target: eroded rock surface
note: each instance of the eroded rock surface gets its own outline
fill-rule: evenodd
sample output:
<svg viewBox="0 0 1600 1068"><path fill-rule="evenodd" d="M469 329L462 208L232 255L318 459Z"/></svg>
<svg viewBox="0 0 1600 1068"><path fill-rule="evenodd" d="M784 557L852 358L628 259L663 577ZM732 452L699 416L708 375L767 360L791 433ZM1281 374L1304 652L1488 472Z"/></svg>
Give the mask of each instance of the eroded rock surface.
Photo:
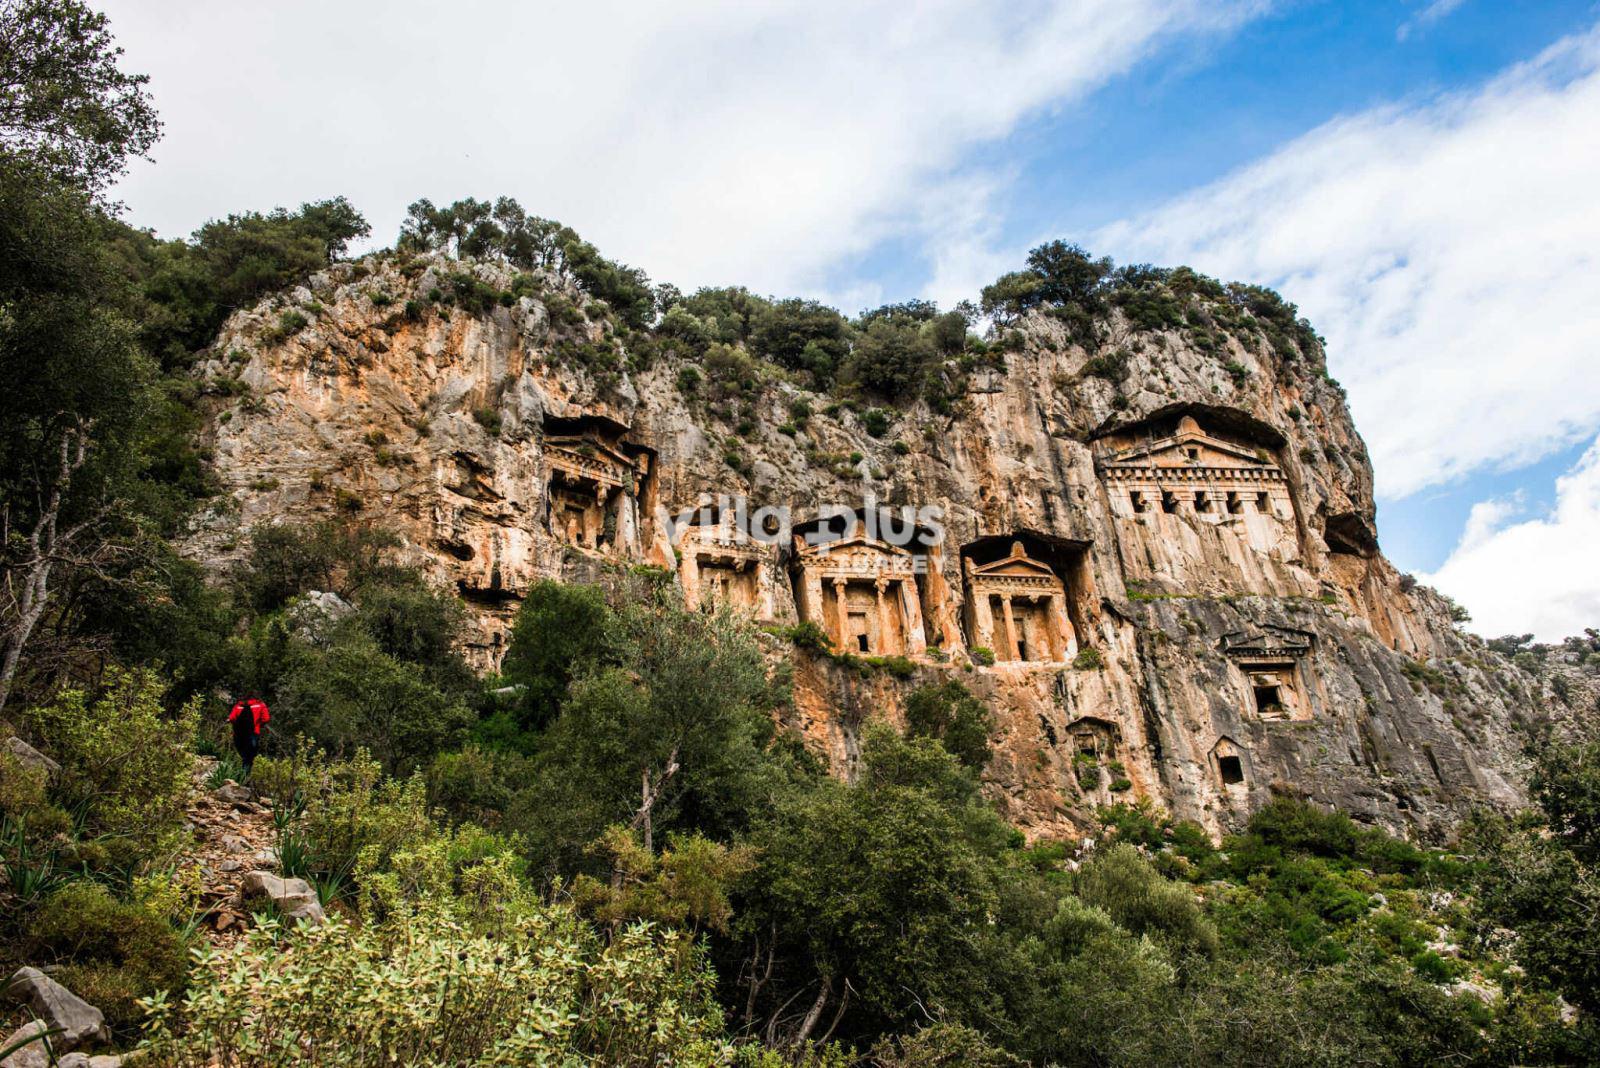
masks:
<svg viewBox="0 0 1600 1068"><path fill-rule="evenodd" d="M843 653L909 659L894 672L795 651L796 706L782 714L847 775L867 717L898 718L905 694L921 683L956 676L994 707L1001 724L987 782L1012 819L1033 834L1067 834L1102 803L1146 798L1217 831L1237 825L1275 791L1296 793L1392 828L1436 829L1474 805L1518 803L1518 718L1549 701L1593 701L1592 693L1553 695L1538 674L1514 665L1453 623L1449 603L1401 575L1378 553L1370 463L1339 390L1315 353L1294 358L1230 333L1203 352L1175 333L1139 332L1110 312L1096 347L1121 354L1121 375L1105 375L1059 321L1039 315L1020 323L1004 369L969 374L952 415L915 405L875 437L856 410L775 380L741 411L744 437L679 378L685 362L669 350L619 380L602 380L560 354L573 344L608 341L615 329L599 315L551 315L583 299L547 279L548 292L474 314L431 302L446 272L467 269L504 290L511 276L497 267L381 256L331 269L303 289L231 319L200 375L226 395L212 424L216 470L232 498L192 535L189 551L221 568L239 553L242 526L353 515L402 535L405 552L472 607L472 655L485 667L497 660L519 597L539 577L585 581L623 564L671 568L691 605L722 601L773 625L814 621ZM828 506L912 516L934 507L939 540L902 547L860 531L820 556L799 536L768 544L737 523L737 500L790 508L798 532L816 531ZM306 310L312 323L286 340L270 332L285 308ZM668 514L710 505L674 542ZM796 428L791 414L802 400L813 414Z"/></svg>
<svg viewBox="0 0 1600 1068"><path fill-rule="evenodd" d="M58 1050L71 1050L88 1042L108 1040L109 1034L102 1012L44 973L32 967L23 967L12 976L7 985L7 997L25 1004L38 1020L55 1033L50 1038Z"/></svg>
<svg viewBox="0 0 1600 1068"><path fill-rule="evenodd" d="M269 871L259 870L247 873L241 883L240 897L244 904L263 899L269 901L286 918L320 924L327 918L313 887L303 879L280 877Z"/></svg>

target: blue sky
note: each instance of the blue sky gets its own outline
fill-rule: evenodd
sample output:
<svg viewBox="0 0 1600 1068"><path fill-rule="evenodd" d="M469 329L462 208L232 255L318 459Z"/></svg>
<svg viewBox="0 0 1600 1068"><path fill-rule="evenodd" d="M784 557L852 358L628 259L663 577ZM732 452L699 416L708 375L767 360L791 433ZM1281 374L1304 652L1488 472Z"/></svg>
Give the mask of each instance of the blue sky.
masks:
<svg viewBox="0 0 1600 1068"><path fill-rule="evenodd" d="M1082 101L1054 108L1027 121L990 152L1003 156L1019 169L1003 225L1006 239L1020 245L1045 233L1086 238L1100 227L1218 178L1340 114L1472 86L1600 19L1600 5L1592 1L1513 4L1468 0L1435 21L1400 32L1430 5L1392 0L1302 0L1278 5L1235 31L1175 44L1157 59L1119 76ZM878 281L886 292L914 292L926 279L926 265L917 257L915 241L895 241L840 269L832 284L841 289L864 278Z"/></svg>
<svg viewBox="0 0 1600 1068"><path fill-rule="evenodd" d="M387 244L412 198L514 195L530 210L571 223L608 253L682 286L741 283L763 292L820 296L851 312L887 300L969 298L1041 240L1063 236L1123 261L1186 262L1215 275L1276 285L1322 330L1378 470L1380 537L1391 558L1465 602L1487 633L1532 630L1549 639L1600 621L1600 441L1600 7L1592 2L1491 3L1486 0L927 0L914 6L888 0L686 0L669 6L595 0L580 7L459 0L442 39L435 8L416 0L221 5L205 0L105 0L131 67L147 71L168 129L153 165L137 167L119 191L132 221L175 236L217 215L340 194L355 200Z"/></svg>

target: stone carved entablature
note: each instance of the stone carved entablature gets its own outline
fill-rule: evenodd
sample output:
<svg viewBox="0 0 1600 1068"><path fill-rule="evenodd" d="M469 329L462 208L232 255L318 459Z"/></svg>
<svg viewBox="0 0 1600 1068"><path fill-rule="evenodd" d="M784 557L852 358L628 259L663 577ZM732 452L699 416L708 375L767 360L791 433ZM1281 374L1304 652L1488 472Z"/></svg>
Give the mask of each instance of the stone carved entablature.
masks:
<svg viewBox="0 0 1600 1068"><path fill-rule="evenodd" d="M1281 484L1287 482L1283 472L1275 466L1244 468L1224 466L1188 466L1182 467L1151 464L1122 464L1104 467L1104 474L1108 481L1158 482L1162 484L1193 483L1202 485L1229 484Z"/></svg>
<svg viewBox="0 0 1600 1068"><path fill-rule="evenodd" d="M1224 635L1221 641L1222 652L1231 659L1240 662L1299 660L1309 655L1313 649L1314 637L1311 633L1291 628L1268 625L1256 632L1236 632Z"/></svg>
<svg viewBox="0 0 1600 1068"><path fill-rule="evenodd" d="M1254 483L1284 481L1283 471L1272 461L1267 449L1242 444L1207 433L1193 416L1185 415L1179 422L1174 433L1158 438L1152 438L1116 449L1101 447L1099 458L1102 475L1111 480L1172 480L1213 484L1237 482Z"/></svg>
<svg viewBox="0 0 1600 1068"><path fill-rule="evenodd" d="M688 605L693 609L713 604L749 612L762 621L775 618L776 606L773 584L773 567L777 558L777 547L757 541L728 523L709 523L683 528L677 544L679 579Z"/></svg>
<svg viewBox="0 0 1600 1068"><path fill-rule="evenodd" d="M648 543L649 495L654 478L652 450L627 440L628 428L602 416L582 416L575 418L546 418L542 453L546 492L547 521L551 533L569 546L637 559Z"/></svg>
<svg viewBox="0 0 1600 1068"><path fill-rule="evenodd" d="M797 551L802 570L825 578L857 579L879 576L909 577L917 573L917 557L904 548L859 535L818 546L804 546Z"/></svg>
<svg viewBox="0 0 1600 1068"><path fill-rule="evenodd" d="M1237 443L1206 433L1192 416L1184 415L1173 433L1116 447L1108 439L1097 446L1097 467L1111 497L1114 511L1121 517L1155 512L1210 513L1212 521L1222 522L1230 516L1264 515L1281 520L1291 518L1294 506L1287 477L1266 448Z"/></svg>
<svg viewBox="0 0 1600 1068"><path fill-rule="evenodd" d="M679 551L695 554L703 559L713 559L733 565L752 566L771 559L775 556L775 547L710 527L690 527L683 533Z"/></svg>
<svg viewBox="0 0 1600 1068"><path fill-rule="evenodd" d="M572 481L590 481L609 490L633 484L636 467L634 459L626 454L607 445L583 438L547 438L544 445L545 462L553 475L561 475Z"/></svg>
<svg viewBox="0 0 1600 1068"><path fill-rule="evenodd" d="M1082 716L1069 723L1063 730L1066 735L1075 739L1091 738L1113 746L1120 745L1122 740L1120 727L1112 721L1094 716Z"/></svg>
<svg viewBox="0 0 1600 1068"><path fill-rule="evenodd" d="M1222 651L1237 668L1239 685L1244 695L1244 709L1263 720L1308 720L1314 715L1313 688L1307 684L1313 677L1302 666L1315 645L1311 633L1268 624L1258 631L1231 633L1221 639Z"/></svg>

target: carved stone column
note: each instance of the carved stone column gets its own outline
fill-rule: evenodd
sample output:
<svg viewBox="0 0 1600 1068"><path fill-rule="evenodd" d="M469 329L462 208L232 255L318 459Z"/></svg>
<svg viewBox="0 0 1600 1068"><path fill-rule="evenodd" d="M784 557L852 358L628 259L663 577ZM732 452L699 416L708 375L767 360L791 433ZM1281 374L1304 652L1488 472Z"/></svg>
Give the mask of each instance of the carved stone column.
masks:
<svg viewBox="0 0 1600 1068"><path fill-rule="evenodd" d="M1070 660L1077 655L1077 638L1067 610L1065 597L1061 592L1048 596L1047 609L1052 625L1056 647L1052 652L1053 659Z"/></svg>
<svg viewBox="0 0 1600 1068"><path fill-rule="evenodd" d="M1005 629L1006 649L1006 660L1017 661L1020 657L1017 641L1017 631L1012 604L1012 598L1010 594L1002 594L1003 617Z"/></svg>
<svg viewBox="0 0 1600 1068"><path fill-rule="evenodd" d="M894 632L892 626L885 594L889 579L880 575L874 580L879 639L879 648L874 651L881 655L900 653L901 649L895 648L891 636Z"/></svg>
<svg viewBox="0 0 1600 1068"><path fill-rule="evenodd" d="M976 646L987 648L992 652L995 647L994 622L991 598L989 593L975 586L972 591L974 630L973 640Z"/></svg>
<svg viewBox="0 0 1600 1068"><path fill-rule="evenodd" d="M682 545L679 573L680 581L684 591L686 606L695 610L700 604L700 575L698 555L686 536Z"/></svg>
<svg viewBox="0 0 1600 1068"><path fill-rule="evenodd" d="M925 655L927 648L926 630L918 594L914 580L908 577L898 580L902 614L905 624L905 634L906 654L913 656Z"/></svg>
<svg viewBox="0 0 1600 1068"><path fill-rule="evenodd" d="M842 651L855 651L845 649L848 636L848 618L846 593L847 583L844 578L836 577L831 580L836 604L834 637L836 648Z"/></svg>

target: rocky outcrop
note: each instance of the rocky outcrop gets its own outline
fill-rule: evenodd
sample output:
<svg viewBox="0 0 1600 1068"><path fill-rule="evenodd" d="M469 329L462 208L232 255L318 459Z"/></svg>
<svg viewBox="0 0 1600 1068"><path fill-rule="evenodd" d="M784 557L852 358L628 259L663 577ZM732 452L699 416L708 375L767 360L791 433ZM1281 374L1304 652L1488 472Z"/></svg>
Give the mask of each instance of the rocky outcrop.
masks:
<svg viewBox="0 0 1600 1068"><path fill-rule="evenodd" d="M232 495L189 539L189 551L221 568L241 550L238 530L261 523L351 517L397 532L410 559L459 591L473 612L472 654L486 667L497 659L519 596L538 577L583 581L625 565L671 568L691 604L725 602L771 625L816 622L846 658L797 652L792 724L849 775L862 721L898 715L906 692L923 682L956 676L994 707L1001 727L987 782L1012 819L1033 834L1061 834L1084 824L1095 805L1146 798L1217 831L1236 825L1275 792L1294 792L1396 829L1440 829L1472 805L1518 803L1518 727L1543 692L1540 680L1455 625L1450 604L1399 574L1378 552L1370 463L1339 390L1315 353L1287 354L1244 329L1213 335L1203 348L1181 333L1137 330L1114 311L1096 325L1095 351L1119 354L1109 370L1057 319L1035 314L1007 336L1004 368L971 371L951 412L916 405L891 417L805 391L779 375L730 404L709 404L670 349L618 376L592 374L574 353L621 342L615 325L579 294L545 277L542 293L512 297L510 276L497 267L382 255L332 268L303 288L231 319L199 374L220 399L212 428L215 470ZM506 294L499 305L473 313L437 301L447 272L464 270ZM811 538L847 511L862 522L820 553ZM298 308L310 324L285 338L282 315ZM879 517L919 535L898 544Z"/></svg>
<svg viewBox="0 0 1600 1068"><path fill-rule="evenodd" d="M268 871L257 870L246 874L241 884L240 901L247 906L253 901L267 900L287 919L319 924L325 921L326 916L315 890L304 879L280 877Z"/></svg>
<svg viewBox="0 0 1600 1068"><path fill-rule="evenodd" d="M35 1030L42 1025L51 1046L58 1054L92 1042L109 1040L109 1032L102 1012L39 970L31 967L22 967L10 978L6 988L7 997L25 1005L35 1019L31 1022ZM38 1056L40 1065L50 1063L42 1044L35 1042L18 1053L27 1058ZM6 1043L20 1040L28 1029L26 1025ZM26 1058L15 1063L27 1064Z"/></svg>

